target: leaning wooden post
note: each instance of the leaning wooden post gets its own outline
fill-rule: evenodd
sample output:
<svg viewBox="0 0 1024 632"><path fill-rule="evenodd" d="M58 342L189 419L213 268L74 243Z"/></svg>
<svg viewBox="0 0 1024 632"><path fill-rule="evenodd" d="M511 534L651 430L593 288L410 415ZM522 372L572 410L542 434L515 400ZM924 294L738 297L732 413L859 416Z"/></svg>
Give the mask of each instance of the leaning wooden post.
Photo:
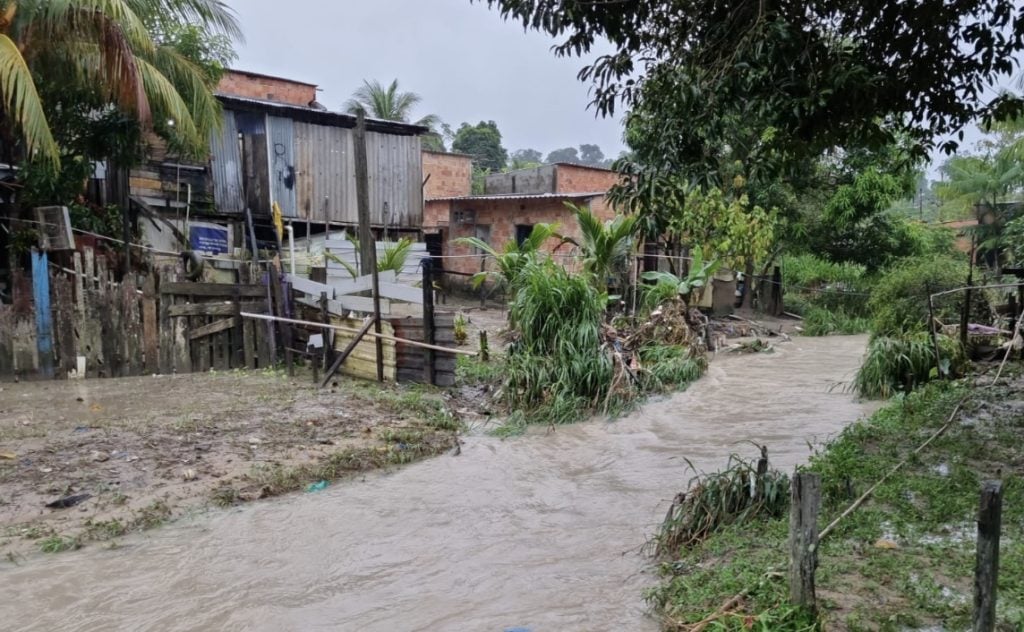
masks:
<svg viewBox="0 0 1024 632"><path fill-rule="evenodd" d="M817 553L818 537L817 522L821 497L821 475L807 472L797 472L791 481L791 508L789 538L790 558L789 577L790 601L794 605L814 611L816 607L815 584L815 573L818 561Z"/></svg>
<svg viewBox="0 0 1024 632"><path fill-rule="evenodd" d="M996 610L1002 499L1002 481L986 481L982 488L978 515L977 548L974 587L974 603L973 626L974 632L994 632L996 622Z"/></svg>
<svg viewBox="0 0 1024 632"><path fill-rule="evenodd" d="M432 259L428 257L421 260L422 270L423 317L423 328L424 342L431 345L435 344L434 297L432 267ZM429 384L435 384L435 359L436 355L433 349L423 348L424 380Z"/></svg>
<svg viewBox="0 0 1024 632"><path fill-rule="evenodd" d="M368 163L366 144L366 130L365 115L361 110L357 115L357 123L354 136L354 150L358 225L360 252L360 265L363 275L368 269L371 277L374 324L374 331L378 334L382 333L380 306L379 279L376 257L376 243L372 232L370 215ZM378 336L375 340L377 381L384 382L383 340Z"/></svg>

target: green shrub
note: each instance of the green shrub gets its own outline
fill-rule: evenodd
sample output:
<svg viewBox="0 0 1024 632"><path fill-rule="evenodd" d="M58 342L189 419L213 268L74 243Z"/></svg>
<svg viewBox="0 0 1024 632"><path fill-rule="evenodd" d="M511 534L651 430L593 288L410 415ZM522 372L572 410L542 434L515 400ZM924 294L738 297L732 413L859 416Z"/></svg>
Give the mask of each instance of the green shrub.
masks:
<svg viewBox="0 0 1024 632"><path fill-rule="evenodd" d="M699 379L707 369L707 360L705 355L694 356L688 348L677 345L668 345L652 344L641 349L638 354L642 365L645 369L644 378L646 389L660 391L678 389Z"/></svg>
<svg viewBox="0 0 1024 632"><path fill-rule="evenodd" d="M869 318L849 315L843 310L831 311L822 307L812 306L803 312L802 334L809 336L847 335L867 333L870 329L871 322Z"/></svg>
<svg viewBox="0 0 1024 632"><path fill-rule="evenodd" d="M510 406L536 413L530 415L534 420L562 423L576 420L603 401L611 386L613 375L613 360L602 350L600 331L603 313L603 297L584 277L570 275L562 268L546 260L542 262L529 262L521 272L509 313L510 324L517 335L507 351L505 397Z"/></svg>
<svg viewBox="0 0 1024 632"><path fill-rule="evenodd" d="M930 294L961 287L967 282L968 266L966 260L940 256L904 259L878 279L867 306L872 314L872 330L875 335L890 336L927 330L929 313L928 300ZM963 299L962 292L935 298L935 316L945 322L958 322Z"/></svg>
<svg viewBox="0 0 1024 632"><path fill-rule="evenodd" d="M866 303L870 292L872 279L864 266L851 263L834 263L809 254L784 257L782 264L783 283L785 292L784 301L787 310L807 317L810 311L815 308L832 312L841 312L848 318L862 318L868 315Z"/></svg>
<svg viewBox="0 0 1024 632"><path fill-rule="evenodd" d="M876 398L887 398L901 391L907 392L939 376L940 372L949 375L960 373L966 364L966 355L958 339L937 335L941 367L936 364L935 348L929 334L923 331L896 337L876 336L871 340L864 360L854 380L854 390L863 397Z"/></svg>

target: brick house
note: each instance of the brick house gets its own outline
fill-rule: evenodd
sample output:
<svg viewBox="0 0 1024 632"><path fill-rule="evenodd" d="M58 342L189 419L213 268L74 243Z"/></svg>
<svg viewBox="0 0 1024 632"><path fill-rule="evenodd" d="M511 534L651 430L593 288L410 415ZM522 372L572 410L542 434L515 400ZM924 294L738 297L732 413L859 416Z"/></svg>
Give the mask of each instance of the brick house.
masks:
<svg viewBox="0 0 1024 632"><path fill-rule="evenodd" d="M471 190L472 168L470 157L454 154L438 154L424 152L424 231L428 246L433 245L434 254L442 254L444 270L459 275L469 275L480 271L486 260L476 256L470 247L455 243L458 238L476 236L499 250L508 241L525 239L536 223L558 223L560 234L578 239L580 235L579 227L566 203L589 207L602 221L613 218L615 213L605 196L620 177L616 172L607 169L567 163L559 163L528 169L490 175L485 178L484 194L472 195ZM551 239L545 249L556 256L571 254L571 248ZM566 256L561 262L571 266L572 258Z"/></svg>

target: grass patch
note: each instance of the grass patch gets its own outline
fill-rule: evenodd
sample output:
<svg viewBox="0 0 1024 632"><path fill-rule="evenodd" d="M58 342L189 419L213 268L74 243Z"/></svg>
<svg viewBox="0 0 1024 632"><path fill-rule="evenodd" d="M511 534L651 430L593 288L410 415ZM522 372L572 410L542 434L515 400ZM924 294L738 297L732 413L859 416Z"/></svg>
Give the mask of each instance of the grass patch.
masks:
<svg viewBox="0 0 1024 632"><path fill-rule="evenodd" d="M78 538L68 537L56 535L52 535L39 541L40 550L44 553L57 553L80 548L81 544Z"/></svg>
<svg viewBox="0 0 1024 632"><path fill-rule="evenodd" d="M787 605L786 583L788 511L779 516L723 524L692 546L678 545L661 562L663 583L647 595L650 602L662 616L665 630L682 630L691 623L702 620L735 594L750 589L749 594L710 630L896 630L930 626L948 630L969 629L972 605L975 517L980 487L985 479L1001 478L1005 485L998 616L1003 629L1024 629L1024 483L1016 469L1007 469L1006 464L1024 462L1024 418L1017 412L1024 403L1024 383L993 389L974 389L967 381L932 383L909 395L901 396L866 421L852 425L811 459L809 469L822 475L823 487L822 527L842 512L859 495L939 428L962 397L967 396L958 422L894 476L879 486L874 495L821 543L817 578L820 616L816 619ZM736 473L724 481L725 490L738 488L743 475Z"/></svg>
<svg viewBox="0 0 1024 632"><path fill-rule="evenodd" d="M868 317L850 315L843 309L832 311L818 306L810 306L803 313L802 334L808 336L849 335L867 333L870 329L871 321Z"/></svg>

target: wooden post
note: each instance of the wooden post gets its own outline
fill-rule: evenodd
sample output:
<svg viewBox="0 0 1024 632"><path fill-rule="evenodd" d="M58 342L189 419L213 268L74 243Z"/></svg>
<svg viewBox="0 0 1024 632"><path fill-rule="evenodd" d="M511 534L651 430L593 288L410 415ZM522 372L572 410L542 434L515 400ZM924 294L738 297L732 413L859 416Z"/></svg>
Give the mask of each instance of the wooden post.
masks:
<svg viewBox="0 0 1024 632"><path fill-rule="evenodd" d="M341 353L335 360L325 373L320 383L320 388L324 388L349 355L356 347L369 330L373 323L373 320L367 320Z"/></svg>
<svg viewBox="0 0 1024 632"><path fill-rule="evenodd" d="M479 352L481 361L485 362L489 362L489 347L487 333L484 329L479 332Z"/></svg>
<svg viewBox="0 0 1024 632"><path fill-rule="evenodd" d="M357 123L354 136L354 149L356 188L360 265L360 274L367 274L375 271L376 246L371 227L369 192L368 168L366 142L366 127L364 114L360 111L357 115Z"/></svg>
<svg viewBox="0 0 1024 632"><path fill-rule="evenodd" d="M772 280L772 287L771 291L772 303L772 315L777 317L782 315L784 311L783 295L782 290L782 279L780 266L774 266Z"/></svg>
<svg viewBox="0 0 1024 632"><path fill-rule="evenodd" d="M969 270L964 298L964 302L961 314L959 335L961 345L966 353L968 341L968 332L969 318L973 280L973 275L976 246L976 236L972 236L971 249L969 263Z"/></svg>
<svg viewBox="0 0 1024 632"><path fill-rule="evenodd" d="M287 318L285 303L284 290L281 283L280 272L275 261L268 266L269 281L272 294L271 313L279 317ZM282 322L281 328L282 342L287 373L291 377L294 373L291 327L288 323Z"/></svg>
<svg viewBox="0 0 1024 632"><path fill-rule="evenodd" d="M790 600L792 604L814 611L816 607L815 582L815 573L818 561L817 554L818 537L817 520L820 507L821 493L821 475L807 472L797 472L791 481L791 508L789 538L790 558L789 578Z"/></svg>
<svg viewBox="0 0 1024 632"><path fill-rule="evenodd" d="M333 352L334 334L333 330L325 329L322 334L323 338L322 357L322 369L327 370L333 361ZM319 301L319 305L321 314L321 319L324 324L330 324L329 309L328 311L329 300L326 292L321 292Z"/></svg>
<svg viewBox="0 0 1024 632"><path fill-rule="evenodd" d="M39 251L33 248L31 254L33 282L33 292L39 364L39 373L46 378L53 378L54 374L53 355L53 326L47 253Z"/></svg>
<svg viewBox="0 0 1024 632"><path fill-rule="evenodd" d="M358 112L354 141L355 170L361 270L364 275L368 269L371 275L373 305L374 331L378 334L382 334L380 309L379 278L376 259L376 244L371 228L369 201L369 187L366 142L366 126L364 113ZM377 375L378 381L384 382L383 340L378 336L375 340Z"/></svg>
<svg viewBox="0 0 1024 632"><path fill-rule="evenodd" d="M252 265L258 270L259 266L257 241L250 207L246 206L245 213L251 241ZM269 362L275 365L277 361L276 338L274 323L268 320L266 323L267 334L266 343L269 347ZM273 314L273 298L271 289L269 268L268 267L267 290L267 294L268 310Z"/></svg>
<svg viewBox="0 0 1024 632"><path fill-rule="evenodd" d="M424 343L435 344L434 300L432 266L431 257L422 260L423 324ZM424 379L428 384L435 385L435 353L433 349L423 348L424 368Z"/></svg>
<svg viewBox="0 0 1024 632"><path fill-rule="evenodd" d="M934 350L937 374L941 378L945 377L944 373L941 366L941 356L940 349L937 337L936 326L934 314L934 303L930 285L926 284L926 291L928 295L929 330Z"/></svg>
<svg viewBox="0 0 1024 632"><path fill-rule="evenodd" d="M1000 532L1001 527L1002 491L1001 481L986 481L982 488L977 522L978 526L977 547L974 587L974 599L973 632L994 632L996 623L997 581L998 577Z"/></svg>

